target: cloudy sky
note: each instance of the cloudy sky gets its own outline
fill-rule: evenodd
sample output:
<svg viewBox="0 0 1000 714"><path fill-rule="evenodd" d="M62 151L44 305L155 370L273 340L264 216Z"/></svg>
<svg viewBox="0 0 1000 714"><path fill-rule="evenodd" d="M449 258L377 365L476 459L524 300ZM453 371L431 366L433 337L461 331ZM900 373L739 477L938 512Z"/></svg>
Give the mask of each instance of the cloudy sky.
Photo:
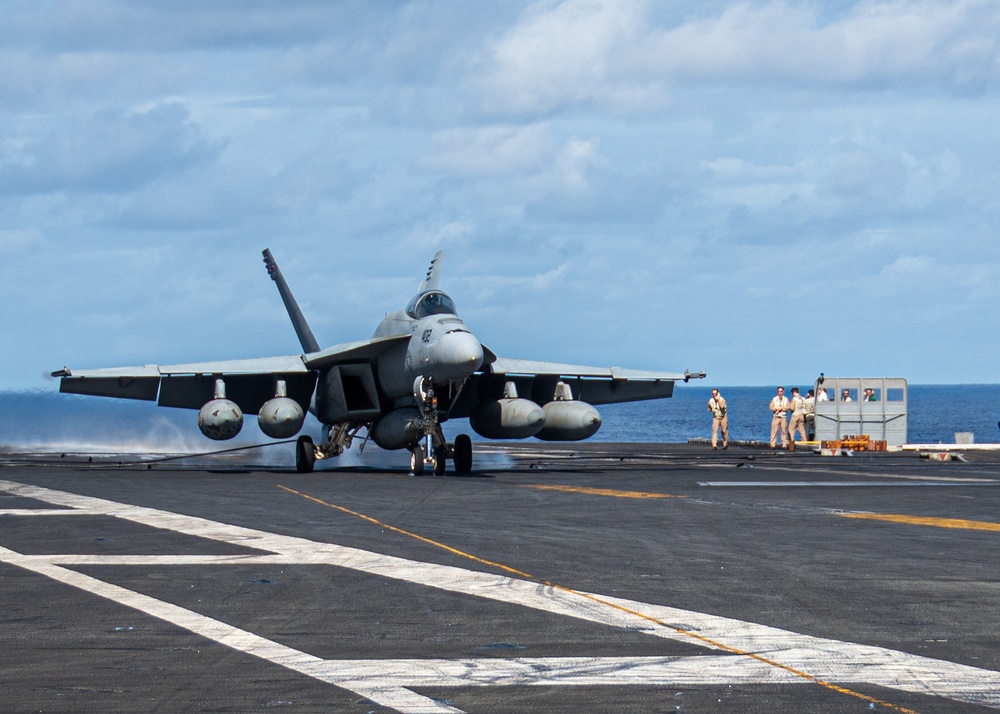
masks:
<svg viewBox="0 0 1000 714"><path fill-rule="evenodd" d="M806 383L816 375L899 375L915 383L999 382L1000 286L1000 6L993 0L918 2L643 0L340 2L147 2L2 1L0 32L0 389L55 389L42 375L65 364L78 368L291 354L300 349L259 253L270 246L323 345L367 337L385 312L406 304L435 250L447 250L443 283L482 342L504 356L670 370L706 370L715 385Z"/></svg>

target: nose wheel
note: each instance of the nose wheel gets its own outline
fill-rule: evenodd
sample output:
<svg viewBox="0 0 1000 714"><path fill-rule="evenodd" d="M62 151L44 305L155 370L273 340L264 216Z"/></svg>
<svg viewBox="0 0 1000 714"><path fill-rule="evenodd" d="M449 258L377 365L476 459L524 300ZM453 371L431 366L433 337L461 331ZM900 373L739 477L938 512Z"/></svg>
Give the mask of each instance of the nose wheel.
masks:
<svg viewBox="0 0 1000 714"><path fill-rule="evenodd" d="M410 472L415 476L423 475L425 462L423 449L422 446L418 445L411 448L410 461Z"/></svg>
<svg viewBox="0 0 1000 714"><path fill-rule="evenodd" d="M456 437L454 444L444 444L434 447L430 439L426 440L431 443L414 445L410 451L410 474L417 476L422 475L429 470L436 476L442 476L446 474L447 462L449 458L453 460L453 469L456 474L466 474L472 471L473 452L471 438L465 434L461 434Z"/></svg>
<svg viewBox="0 0 1000 714"><path fill-rule="evenodd" d="M441 476L445 475L446 469L447 455L448 451L446 446L439 446L434 449L433 456L433 471L436 476Z"/></svg>
<svg viewBox="0 0 1000 714"><path fill-rule="evenodd" d="M431 437L427 436L426 445L416 445L411 449L410 458L410 471L415 476L423 475L424 471L430 469L436 477L445 475L448 456L448 450L447 445L433 446ZM429 453L430 457L425 456Z"/></svg>

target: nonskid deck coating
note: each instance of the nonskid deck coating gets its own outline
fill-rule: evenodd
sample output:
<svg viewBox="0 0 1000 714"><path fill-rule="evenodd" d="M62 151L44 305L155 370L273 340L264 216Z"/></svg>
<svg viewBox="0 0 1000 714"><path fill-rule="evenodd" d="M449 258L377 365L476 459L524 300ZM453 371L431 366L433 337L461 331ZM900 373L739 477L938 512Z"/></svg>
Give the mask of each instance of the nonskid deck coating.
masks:
<svg viewBox="0 0 1000 714"><path fill-rule="evenodd" d="M11 542L25 522L44 521L54 509L73 509L79 532L34 530L29 556L4 542L5 600L14 604L2 621L4 711L190 711L208 701L241 710L285 705L293 710L395 711L674 710L677 704L723 711L771 711L777 702L814 711L968 711L977 706L998 706L995 533L882 520L845 519L844 514L890 514L987 524L997 504L997 462L979 456L970 464L920 462L915 456L825 460L811 455L669 445L584 444L553 448L513 443L480 450L503 454L505 467L464 478L411 478L401 471L355 469L306 475L256 470L253 464L135 465L12 463L4 466L3 533ZM133 554L120 543L100 553L108 517L136 525ZM176 657L177 639L211 653L194 679ZM207 540L240 548L237 553L206 552L196 544ZM878 485L911 482L941 484L938 489L894 489ZM839 481L842 487L806 488L800 484ZM154 669L156 677L135 677L135 667ZM188 536L191 550L177 549L178 533ZM94 623L93 612L118 620Z"/></svg>

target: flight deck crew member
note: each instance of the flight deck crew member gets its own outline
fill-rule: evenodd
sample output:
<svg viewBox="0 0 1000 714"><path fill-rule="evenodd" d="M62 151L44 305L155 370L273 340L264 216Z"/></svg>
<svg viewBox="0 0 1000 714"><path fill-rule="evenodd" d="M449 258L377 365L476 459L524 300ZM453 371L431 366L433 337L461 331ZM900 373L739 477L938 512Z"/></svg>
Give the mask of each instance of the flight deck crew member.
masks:
<svg viewBox="0 0 1000 714"><path fill-rule="evenodd" d="M805 420L807 435L810 440L815 438L815 407L816 399L814 390L809 390L805 398L806 411Z"/></svg>
<svg viewBox="0 0 1000 714"><path fill-rule="evenodd" d="M782 448L788 448L787 417L787 413L791 405L789 399L785 396L783 385L776 388L776 395L771 401L769 407L773 414L771 425L770 440L770 447L775 449L777 437L780 433L782 444Z"/></svg>
<svg viewBox="0 0 1000 714"><path fill-rule="evenodd" d="M711 390L712 397L708 401L707 408L712 414L711 442L713 450L717 449L717 439L720 429L722 436L722 449L728 449L728 420L726 400L721 396L717 387Z"/></svg>
<svg viewBox="0 0 1000 714"><path fill-rule="evenodd" d="M792 411L791 420L789 426L789 438L794 443L797 430L801 437L802 441L808 440L805 423L807 411L807 404L805 399L800 394L798 387L792 387L791 406Z"/></svg>

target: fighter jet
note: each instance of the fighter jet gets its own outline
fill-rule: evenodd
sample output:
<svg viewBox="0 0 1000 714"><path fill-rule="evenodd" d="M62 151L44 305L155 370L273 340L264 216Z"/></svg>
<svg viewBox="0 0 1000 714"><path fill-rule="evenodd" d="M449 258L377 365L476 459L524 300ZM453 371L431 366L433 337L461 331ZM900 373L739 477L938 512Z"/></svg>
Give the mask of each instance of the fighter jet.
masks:
<svg viewBox="0 0 1000 714"><path fill-rule="evenodd" d="M704 373L675 373L581 366L499 357L483 345L458 315L454 300L439 287L444 251L436 253L416 293L405 309L386 314L371 338L321 349L269 249L263 250L264 263L279 292L301 344L302 353L279 357L166 365L55 371L61 392L154 401L161 406L197 409L199 430L209 439L230 440L242 430L244 415L256 413L259 429L271 439L290 439L301 432L307 410L323 424L323 437L318 444L306 433L296 439L295 460L298 472L312 472L317 460L340 456L362 432L382 449L410 451L410 471L417 476L427 469L443 476L449 458L456 473L469 473L474 465L471 436L460 433L451 444L446 438L441 424L449 419L466 418L477 435L490 439L584 440L598 431L602 419L593 405L671 397L675 381L706 377Z"/></svg>

